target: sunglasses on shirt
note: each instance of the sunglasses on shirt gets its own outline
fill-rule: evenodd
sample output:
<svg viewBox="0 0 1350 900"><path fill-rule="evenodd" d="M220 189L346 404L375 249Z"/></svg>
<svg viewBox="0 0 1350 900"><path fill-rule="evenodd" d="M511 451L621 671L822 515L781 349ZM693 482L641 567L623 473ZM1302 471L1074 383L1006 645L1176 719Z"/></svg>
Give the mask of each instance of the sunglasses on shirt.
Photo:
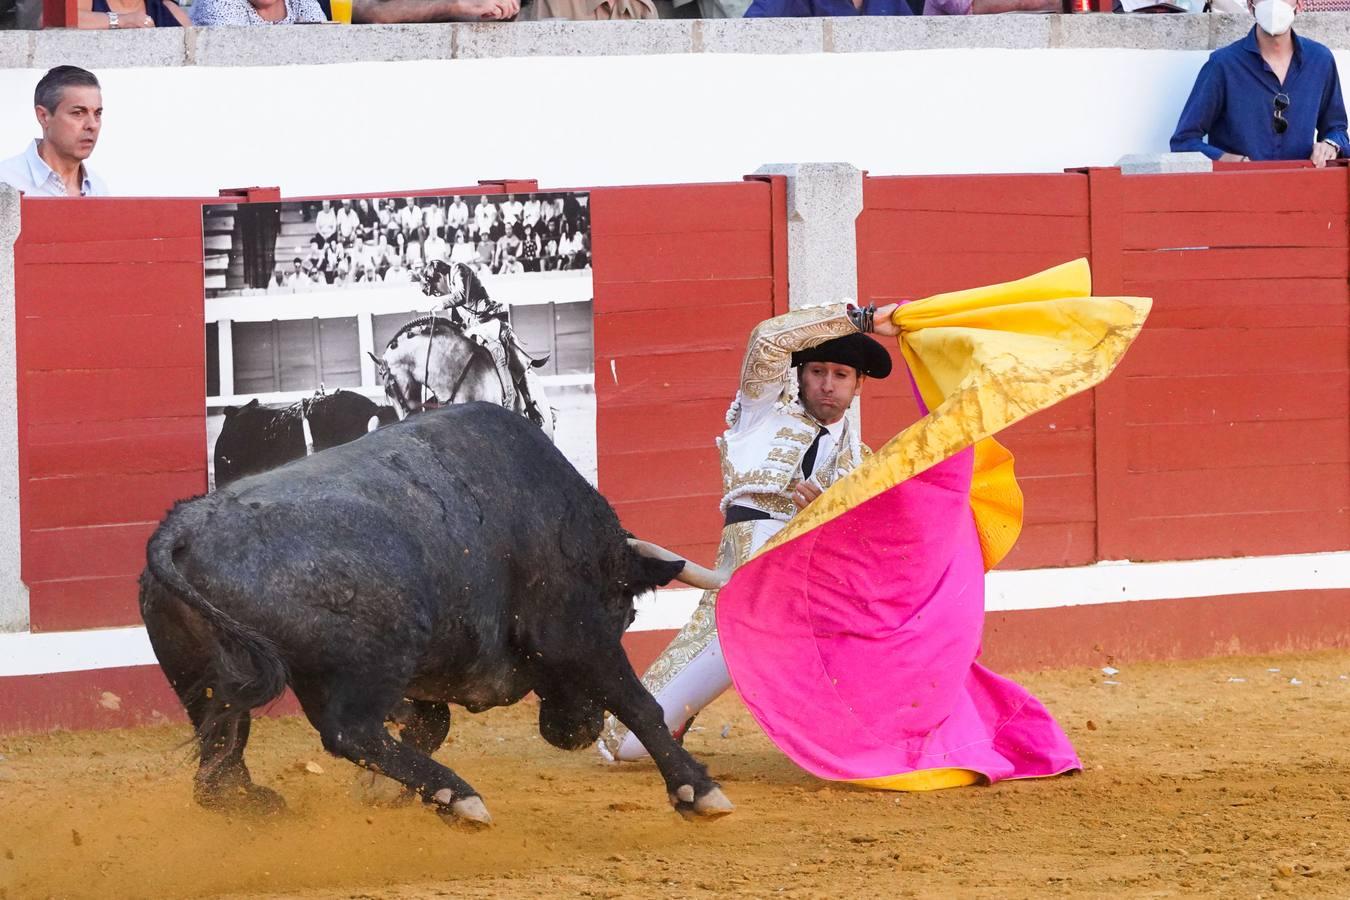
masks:
<svg viewBox="0 0 1350 900"><path fill-rule="evenodd" d="M1286 93L1277 93L1274 97L1273 125L1275 133L1282 136L1288 129L1288 122L1282 113L1290 107L1290 99Z"/></svg>

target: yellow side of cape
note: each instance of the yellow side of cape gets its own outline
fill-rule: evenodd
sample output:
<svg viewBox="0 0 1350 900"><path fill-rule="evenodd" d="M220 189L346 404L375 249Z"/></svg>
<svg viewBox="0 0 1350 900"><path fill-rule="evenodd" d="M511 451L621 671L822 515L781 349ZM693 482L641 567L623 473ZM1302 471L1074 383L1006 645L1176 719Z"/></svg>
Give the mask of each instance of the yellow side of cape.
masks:
<svg viewBox="0 0 1350 900"><path fill-rule="evenodd" d="M1013 476L1012 455L991 437L1010 425L1103 381L1119 362L1142 327L1153 302L1146 298L1092 296L1088 261L1079 259L1017 281L929 297L898 307L891 318L902 330L897 340L929 413L899 433L792 519L782 531L760 549L760 554L795 538L972 445L976 448L971 501L986 567L993 567L1013 547L1022 525L1022 495Z"/></svg>

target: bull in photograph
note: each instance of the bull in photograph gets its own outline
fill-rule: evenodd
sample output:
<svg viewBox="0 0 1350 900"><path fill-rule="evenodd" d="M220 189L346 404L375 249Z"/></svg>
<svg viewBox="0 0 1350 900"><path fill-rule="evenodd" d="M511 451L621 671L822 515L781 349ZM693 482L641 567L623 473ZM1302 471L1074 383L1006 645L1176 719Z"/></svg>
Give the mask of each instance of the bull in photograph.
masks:
<svg viewBox="0 0 1350 900"><path fill-rule="evenodd" d="M319 393L281 409L262 407L256 398L243 406L224 407L224 424L213 449L214 484L218 488L244 476L270 470L292 460L355 440L379 425L391 423L399 418L392 408L377 404L359 393L339 390L330 393Z"/></svg>
<svg viewBox="0 0 1350 900"><path fill-rule="evenodd" d="M176 504L150 539L140 593L141 612L157 658L192 719L200 749L195 798L208 807L270 811L285 807L280 795L252 782L243 757L253 710L273 700L289 685L328 752L398 781L447 818L485 824L491 819L475 788L430 757L448 735L450 701L475 712L516 702L532 691L539 697L539 733L557 748L576 749L595 742L608 709L651 749L673 805L684 815L718 816L733 809L719 787L665 728L660 707L637 678L619 641L635 616L634 597L676 578L698 584L711 574L681 559L657 559L624 532L613 509L533 424L498 405L475 403L426 412L347 444L235 482L211 494ZM406 725L396 740L384 724L395 708L406 710Z"/></svg>

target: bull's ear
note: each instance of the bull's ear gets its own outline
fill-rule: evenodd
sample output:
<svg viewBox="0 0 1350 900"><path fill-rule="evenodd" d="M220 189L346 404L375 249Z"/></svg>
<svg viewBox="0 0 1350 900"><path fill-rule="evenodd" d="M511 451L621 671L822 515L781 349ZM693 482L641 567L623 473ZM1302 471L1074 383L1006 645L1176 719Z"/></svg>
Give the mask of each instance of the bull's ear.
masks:
<svg viewBox="0 0 1350 900"><path fill-rule="evenodd" d="M640 557L642 562L643 580L654 586L664 586L677 577L683 570L686 564L684 560L669 561L645 557Z"/></svg>
<svg viewBox="0 0 1350 900"><path fill-rule="evenodd" d="M223 414L226 419L231 418L239 412L239 408L232 405L224 407Z"/></svg>

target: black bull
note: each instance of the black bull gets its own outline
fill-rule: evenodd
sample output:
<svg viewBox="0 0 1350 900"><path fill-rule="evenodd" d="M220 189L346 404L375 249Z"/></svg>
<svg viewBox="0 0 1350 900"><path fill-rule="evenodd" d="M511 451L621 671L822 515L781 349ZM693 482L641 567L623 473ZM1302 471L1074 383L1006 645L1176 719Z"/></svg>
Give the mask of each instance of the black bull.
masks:
<svg viewBox="0 0 1350 900"><path fill-rule="evenodd" d="M491 820L473 787L430 757L449 733L449 701L474 711L514 703L533 690L540 699L539 731L552 745L573 750L596 740L605 710L611 711L651 750L675 808L686 814L720 814L731 809L717 785L665 728L660 708L632 670L619 640L634 616L633 596L670 581L684 564L642 557L631 548L613 510L533 424L501 407L476 402L427 413L175 506L149 541L139 603L156 656L194 723L201 755L194 796L206 806L271 810L285 806L278 794L252 783L243 758L252 710L271 701L290 685L327 751L399 781L443 814L481 823ZM396 741L385 728L386 718L405 696L411 700L410 720Z"/></svg>
<svg viewBox="0 0 1350 900"><path fill-rule="evenodd" d="M239 478L271 469L308 454L303 422L308 421L315 451L324 450L349 442L367 433L369 420L375 416L382 425L397 421L397 415L391 407L379 405L360 394L350 391L338 390L308 398L281 409L263 408L256 399L241 407L228 406L223 410L224 421L213 452L215 486L221 487Z"/></svg>

